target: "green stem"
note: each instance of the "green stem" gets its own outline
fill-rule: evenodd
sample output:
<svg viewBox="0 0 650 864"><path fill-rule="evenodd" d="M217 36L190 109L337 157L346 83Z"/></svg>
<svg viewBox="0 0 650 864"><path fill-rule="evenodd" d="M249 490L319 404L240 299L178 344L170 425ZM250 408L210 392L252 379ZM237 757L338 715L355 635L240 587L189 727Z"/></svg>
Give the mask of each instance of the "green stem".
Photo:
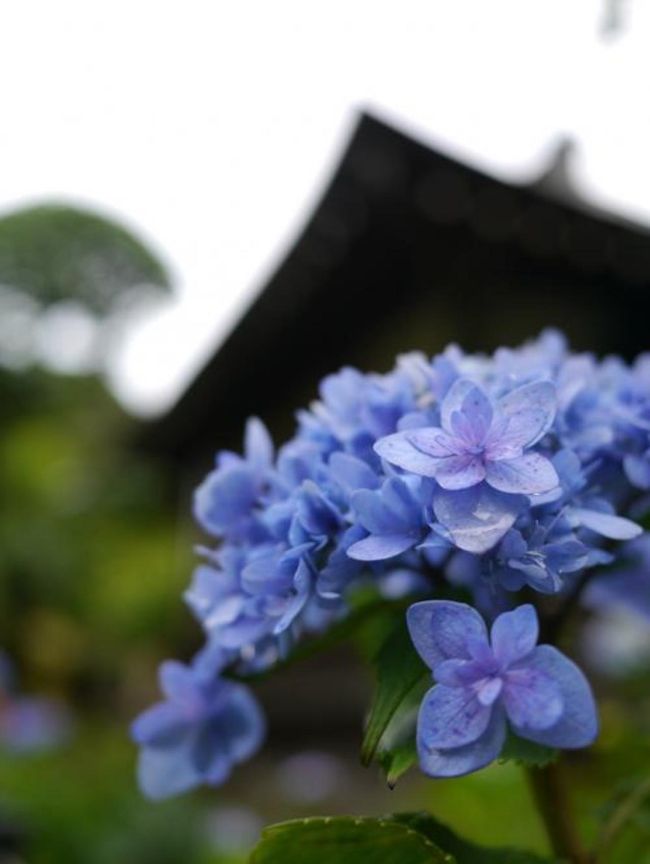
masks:
<svg viewBox="0 0 650 864"><path fill-rule="evenodd" d="M650 797L650 778L638 785L621 801L608 820L604 823L599 839L597 861L604 861L621 831L631 820L647 798Z"/></svg>
<svg viewBox="0 0 650 864"><path fill-rule="evenodd" d="M555 762L541 768L528 768L527 773L534 799L546 829L553 852L558 857L573 864L591 864L591 858L585 849L577 832L573 815L559 764Z"/></svg>

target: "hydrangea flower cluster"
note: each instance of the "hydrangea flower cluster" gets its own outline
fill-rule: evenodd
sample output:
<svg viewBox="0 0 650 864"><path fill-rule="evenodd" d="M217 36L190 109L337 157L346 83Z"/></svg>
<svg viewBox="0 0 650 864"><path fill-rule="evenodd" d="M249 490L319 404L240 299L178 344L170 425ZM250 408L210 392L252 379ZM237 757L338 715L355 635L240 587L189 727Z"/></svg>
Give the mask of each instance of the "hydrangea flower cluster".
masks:
<svg viewBox="0 0 650 864"><path fill-rule="evenodd" d="M506 738L507 721L518 736L549 747L580 748L593 743L597 733L597 715L590 687L578 667L551 645L537 645L538 621L534 606L527 604L497 616L492 626L489 640L484 620L471 606L453 601L434 600L415 603L408 611L408 623L414 645L424 661L432 670L437 683L425 696L419 712L417 745L422 771L435 777L456 776L474 771L493 761L500 753Z"/></svg>
<svg viewBox="0 0 650 864"><path fill-rule="evenodd" d="M172 687L162 671L167 700L134 725L147 765L155 751L156 770L145 769L144 791L158 798L199 782L220 783L231 765L256 748L263 734L259 712L246 688L224 681L224 670L235 668L241 675L267 668L288 654L301 636L322 631L345 614L351 590L370 580L381 594L447 599L462 590L475 608L452 606L465 628L465 642L456 643L447 631L451 606L415 605L409 614L413 642L439 683L425 698L418 731L421 765L429 774L445 776L474 770L499 755L507 722L518 734L559 747L585 746L596 734L595 708L583 676L571 662L551 646L537 646L536 614L528 604L515 610L523 588L528 597L572 594L603 564L612 564L643 530L634 520L644 510L650 490L650 356L642 356L630 366L618 358L571 353L561 335L552 330L518 349L499 349L492 355L467 355L454 345L432 359L417 353L403 355L389 374L365 374L348 367L322 381L318 401L299 413L296 435L276 452L265 426L255 418L247 423L243 455L223 451L194 496L194 516L215 544L198 549L201 560L184 598L205 632L205 646ZM629 578L609 578L602 597L627 591ZM471 705L471 716L453 722L454 705ZM234 717L249 731L243 744ZM492 623L491 646L484 622Z"/></svg>

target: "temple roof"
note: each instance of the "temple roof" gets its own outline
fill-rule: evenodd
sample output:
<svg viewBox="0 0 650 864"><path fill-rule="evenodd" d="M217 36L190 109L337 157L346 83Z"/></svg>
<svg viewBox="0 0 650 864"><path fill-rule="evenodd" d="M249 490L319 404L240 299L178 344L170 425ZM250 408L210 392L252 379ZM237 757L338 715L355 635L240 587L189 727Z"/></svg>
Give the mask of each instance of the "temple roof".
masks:
<svg viewBox="0 0 650 864"><path fill-rule="evenodd" d="M251 413L262 417L280 436L290 432L294 409L314 398L319 377L346 364L382 370L390 366L395 353L417 347L432 353L453 340L474 351L517 342L552 324L565 329L575 346L632 355L648 344L648 287L650 283L650 234L647 227L619 218L584 201L572 187L567 167L571 143L562 142L551 165L536 182L524 186L501 181L428 147L366 113L360 119L330 183L294 245L240 321L168 413L145 426L140 446L178 466L204 466L209 454L222 447L238 447L244 421Z"/></svg>

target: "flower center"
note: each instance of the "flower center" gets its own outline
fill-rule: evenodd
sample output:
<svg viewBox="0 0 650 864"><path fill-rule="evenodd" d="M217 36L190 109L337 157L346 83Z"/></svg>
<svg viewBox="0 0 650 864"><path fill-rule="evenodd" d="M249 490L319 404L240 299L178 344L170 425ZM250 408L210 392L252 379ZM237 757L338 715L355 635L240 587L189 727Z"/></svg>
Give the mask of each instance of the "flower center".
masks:
<svg viewBox="0 0 650 864"><path fill-rule="evenodd" d="M503 681L501 677L497 676L491 676L477 682L477 696L478 700L483 706L491 706L499 696L503 687Z"/></svg>

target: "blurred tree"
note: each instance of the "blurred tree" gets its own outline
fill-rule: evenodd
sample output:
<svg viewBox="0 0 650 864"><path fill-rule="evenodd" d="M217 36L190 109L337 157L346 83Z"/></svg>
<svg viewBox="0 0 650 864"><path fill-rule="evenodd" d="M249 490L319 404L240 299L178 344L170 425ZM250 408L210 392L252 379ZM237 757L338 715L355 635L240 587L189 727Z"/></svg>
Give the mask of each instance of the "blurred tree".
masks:
<svg viewBox="0 0 650 864"><path fill-rule="evenodd" d="M115 222L91 212L62 204L51 203L25 208L0 218L0 283L27 294L44 305L64 300L78 300L90 311L101 316L111 311L115 303L125 292L142 285L165 291L170 288L170 278L164 267L139 239Z"/></svg>

